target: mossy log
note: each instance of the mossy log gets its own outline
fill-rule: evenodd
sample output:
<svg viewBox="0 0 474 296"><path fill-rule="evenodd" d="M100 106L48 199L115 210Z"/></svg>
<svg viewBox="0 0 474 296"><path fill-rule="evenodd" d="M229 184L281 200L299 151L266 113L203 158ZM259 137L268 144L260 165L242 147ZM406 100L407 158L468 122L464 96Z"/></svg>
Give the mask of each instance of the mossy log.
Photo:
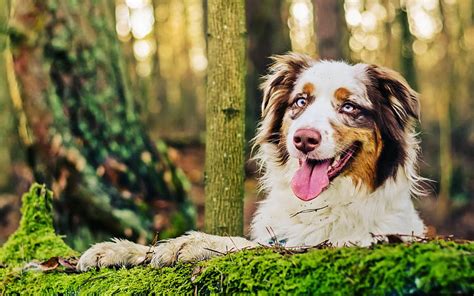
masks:
<svg viewBox="0 0 474 296"><path fill-rule="evenodd" d="M78 255L63 243L54 233L51 216L51 194L44 186L36 185L23 198L23 217L19 229L0 250L0 294L41 294L45 295L60 294L190 294L237 293L284 294L375 294L461 294L472 295L474 291L474 242L459 243L439 240L423 243L379 245L369 248L328 248L297 254L267 248L238 252L195 264L179 264L174 267L158 269L142 266L128 269L124 268L115 269L107 268L81 273L67 273L54 269L48 272L26 271L23 266L32 260L44 260L54 256Z"/></svg>

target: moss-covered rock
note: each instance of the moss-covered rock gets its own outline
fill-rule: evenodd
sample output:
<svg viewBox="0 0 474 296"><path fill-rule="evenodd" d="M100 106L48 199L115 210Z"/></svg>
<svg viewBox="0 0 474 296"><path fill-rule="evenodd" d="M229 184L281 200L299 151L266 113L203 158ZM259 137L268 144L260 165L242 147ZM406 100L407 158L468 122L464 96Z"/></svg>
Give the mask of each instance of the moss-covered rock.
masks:
<svg viewBox="0 0 474 296"><path fill-rule="evenodd" d="M282 254L273 249L264 248L235 253L194 264L183 264L170 268L155 269L146 267L95 270L84 273L68 274L57 269L46 272L23 271L21 264L32 259L44 259L54 256L68 256L75 253L53 234L51 218L46 218L51 211L51 194L43 186L35 185L24 197L23 211L24 215L20 228L1 250L1 256L5 266L0 267L0 294L40 294L44 295L59 294L97 294L101 295L122 294L211 294L218 293L231 294L236 293L281 294L376 294L418 294L461 294L472 295L474 291L474 242L461 243L439 240L424 243L377 245L371 248L344 248L315 250L300 254Z"/></svg>
<svg viewBox="0 0 474 296"><path fill-rule="evenodd" d="M0 264L7 264L11 265L29 261L33 259L41 260L56 256L68 256L77 255L77 253L67 246L60 237L56 234L53 226L52 205L52 192L46 189L44 185L35 184L31 186L30 191L24 194L22 198L22 206L21 210L22 216L19 228L0 249Z"/></svg>

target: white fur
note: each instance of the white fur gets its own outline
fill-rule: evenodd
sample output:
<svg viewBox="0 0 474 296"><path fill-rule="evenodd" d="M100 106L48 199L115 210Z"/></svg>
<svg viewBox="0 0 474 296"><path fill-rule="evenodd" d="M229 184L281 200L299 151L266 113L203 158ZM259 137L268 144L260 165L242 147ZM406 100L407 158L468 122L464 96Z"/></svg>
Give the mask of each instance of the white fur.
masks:
<svg viewBox="0 0 474 296"><path fill-rule="evenodd" d="M297 166L296 160L292 160L293 164L283 168L275 164L269 167L264 177L264 188L269 191L267 197L260 205L252 222L251 231L252 240L265 244L272 239L273 234L279 240L285 240L287 247L314 246L327 241L337 246L352 245L368 246L378 239L372 235L400 234L422 236L424 231L424 225L414 208L411 198L411 181L407 178L403 169L399 169L396 181L392 178L372 193L361 184L353 184L352 179L348 177L339 177L334 180L327 190L311 201L306 202L296 198L290 188L290 177ZM321 209L311 212L312 209ZM271 228L270 234L267 228Z"/></svg>

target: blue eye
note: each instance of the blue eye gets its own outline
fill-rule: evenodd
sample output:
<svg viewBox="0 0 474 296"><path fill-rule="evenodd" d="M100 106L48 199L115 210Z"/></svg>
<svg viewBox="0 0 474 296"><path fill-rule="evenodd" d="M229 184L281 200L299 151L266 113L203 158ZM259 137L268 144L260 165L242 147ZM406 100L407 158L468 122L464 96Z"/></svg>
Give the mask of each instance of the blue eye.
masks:
<svg viewBox="0 0 474 296"><path fill-rule="evenodd" d="M295 105L300 108L303 108L307 103L307 99L301 97L299 98L295 101Z"/></svg>
<svg viewBox="0 0 474 296"><path fill-rule="evenodd" d="M343 112L348 113L353 113L357 109L355 105L351 103L344 103L341 108L340 110Z"/></svg>

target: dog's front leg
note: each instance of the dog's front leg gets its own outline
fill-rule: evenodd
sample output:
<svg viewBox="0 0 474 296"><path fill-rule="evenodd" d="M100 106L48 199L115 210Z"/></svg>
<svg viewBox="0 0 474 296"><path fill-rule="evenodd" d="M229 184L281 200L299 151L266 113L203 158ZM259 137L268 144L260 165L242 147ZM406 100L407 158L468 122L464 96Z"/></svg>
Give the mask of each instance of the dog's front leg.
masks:
<svg viewBox="0 0 474 296"><path fill-rule="evenodd" d="M245 249L256 248L258 244L241 237L218 236L206 234L201 232L190 231L186 235L159 243L153 250L153 256L151 260L151 265L155 267L169 266L174 264L177 262L191 262L204 260L213 257Z"/></svg>
<svg viewBox="0 0 474 296"><path fill-rule="evenodd" d="M150 264L154 267L170 266L178 262L191 262L203 260L220 255L245 249L253 248L258 246L258 244L241 237L228 237L211 235L200 232L191 231L180 237L159 242L156 246L144 246L125 240L114 239L112 242L106 242L95 244L82 255L77 266L77 270L84 271L96 267L125 266L130 267L146 263L151 259Z"/></svg>
<svg viewBox="0 0 474 296"><path fill-rule="evenodd" d="M151 250L151 247L137 244L126 240L114 239L110 242L106 242L98 243L94 245L81 255L76 268L80 271L85 271L89 269L97 267L122 266L134 266L142 264L146 262Z"/></svg>

